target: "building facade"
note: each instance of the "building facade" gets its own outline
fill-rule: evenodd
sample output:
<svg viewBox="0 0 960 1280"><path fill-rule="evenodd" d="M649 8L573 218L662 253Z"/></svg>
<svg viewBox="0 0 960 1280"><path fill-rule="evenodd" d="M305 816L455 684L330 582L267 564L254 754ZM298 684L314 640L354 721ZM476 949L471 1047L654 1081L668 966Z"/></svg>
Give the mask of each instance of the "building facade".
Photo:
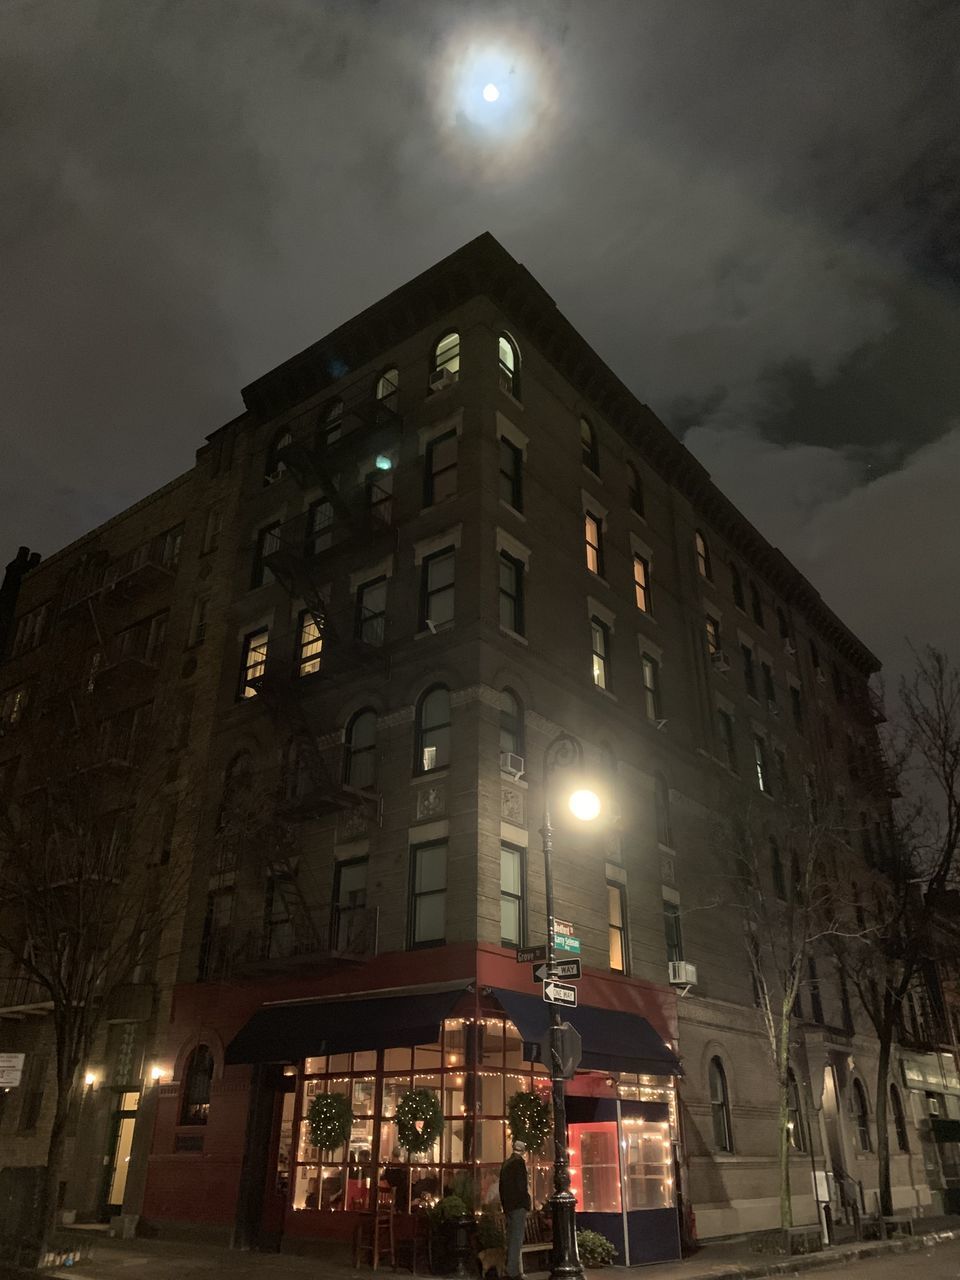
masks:
<svg viewBox="0 0 960 1280"><path fill-rule="evenodd" d="M140 717L167 766L164 841L191 876L171 961L151 973L149 1013L127 1036L137 1036L136 1065L115 1069L106 1043L79 1123L100 1124L97 1155L129 1169L121 1195L76 1172L64 1189L64 1207L89 1215L125 1209L161 1230L288 1247L351 1233L357 1213L388 1189L405 1212L454 1185L487 1203L506 1147L506 1103L513 1092L547 1087L539 1046L548 1014L539 986L515 953L546 938L541 830L548 789L555 820L554 892L559 929L580 939L582 1069L570 1083L573 1162L583 1220L618 1235L622 1261L678 1256L678 1197L694 1210L701 1239L777 1225L777 1095L719 832L731 814L749 811L773 840L790 805L839 816L853 869L884 841L889 803L868 682L879 664L790 563L747 522L656 417L624 388L535 282L490 236L481 237L244 390L244 414L211 435L187 476L23 576L0 686L10 730L0 743L8 788L25 784L10 764L42 732L30 709L43 692L77 568L101 552L83 606L94 621L113 605L117 561L158 556L163 574L92 631L90 661L124 634L168 610ZM841 1216L855 1191L870 1212L877 1184L873 1116L874 1042L840 975L819 955L812 958L794 1027L794 1220L815 1219L814 1186ZM924 1212L948 1185L949 1150L926 1128L914 1060L904 1051L890 1110L896 1205ZM429 1089L443 1104L443 1135L410 1158L399 1141L396 1104L410 1088ZM355 1116L349 1140L329 1152L311 1146L306 1120L314 1097L345 1094ZM583 776L603 800L600 818L584 825L567 815L564 797ZM9 1103L0 1133L4 1163L37 1160ZM543 766L561 730L583 744L583 769ZM42 1064L43 1009L7 1025ZM960 1118L955 1070L941 1091L945 1116ZM535 1194L547 1195L546 1164L536 1163ZM175 564L161 547L179 529ZM42 627L23 621L46 606Z"/></svg>

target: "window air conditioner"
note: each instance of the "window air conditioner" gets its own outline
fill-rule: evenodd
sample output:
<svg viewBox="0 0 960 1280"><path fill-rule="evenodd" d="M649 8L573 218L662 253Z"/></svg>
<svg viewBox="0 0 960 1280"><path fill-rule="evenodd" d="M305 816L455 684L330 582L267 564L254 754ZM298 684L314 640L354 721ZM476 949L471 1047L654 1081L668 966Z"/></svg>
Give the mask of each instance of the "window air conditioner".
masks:
<svg viewBox="0 0 960 1280"><path fill-rule="evenodd" d="M730 664L723 650L719 650L714 652L709 656L714 669L720 672L726 672L730 670Z"/></svg>
<svg viewBox="0 0 960 1280"><path fill-rule="evenodd" d="M444 367L435 370L430 374L429 381L429 386L431 391L440 391L458 381L458 374Z"/></svg>
<svg viewBox="0 0 960 1280"><path fill-rule="evenodd" d="M931 1097L927 1097L927 1111L930 1116L940 1116L940 1104L939 1099Z"/></svg>
<svg viewBox="0 0 960 1280"><path fill-rule="evenodd" d="M697 968L692 962L682 961L668 961L668 978L671 985L689 986L697 983Z"/></svg>
<svg viewBox="0 0 960 1280"><path fill-rule="evenodd" d="M500 752L500 768L502 772L510 774L515 778L521 777L525 770L525 762L523 757L515 753L509 752Z"/></svg>

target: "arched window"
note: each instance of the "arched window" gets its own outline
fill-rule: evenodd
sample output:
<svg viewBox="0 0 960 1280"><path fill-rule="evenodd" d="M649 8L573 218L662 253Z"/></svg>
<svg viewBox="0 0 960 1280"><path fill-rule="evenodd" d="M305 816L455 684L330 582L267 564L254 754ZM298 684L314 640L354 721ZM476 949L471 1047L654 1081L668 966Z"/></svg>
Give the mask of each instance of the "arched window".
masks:
<svg viewBox="0 0 960 1280"><path fill-rule="evenodd" d="M264 476L264 487L270 486L280 480L287 469L286 465L281 455L283 450L292 443L292 435L288 430L284 430L275 436L267 452Z"/></svg>
<svg viewBox="0 0 960 1280"><path fill-rule="evenodd" d="M343 431L344 419L344 404L342 399L336 398L328 403L321 412L318 428L318 445L332 445L340 439Z"/></svg>
<svg viewBox="0 0 960 1280"><path fill-rule="evenodd" d="M866 1095L863 1085L858 1079L854 1079L852 1084L851 1105L856 1126L858 1147L863 1152L868 1154L871 1150L871 1144L869 1122L869 1115Z"/></svg>
<svg viewBox="0 0 960 1280"><path fill-rule="evenodd" d="M500 728L500 752L517 754L522 757L524 753L524 729L523 706L518 696L510 688L505 688L501 693Z"/></svg>
<svg viewBox="0 0 960 1280"><path fill-rule="evenodd" d="M585 418L580 418L580 435L583 465L596 474L599 474L599 452L597 438L595 430L591 423Z"/></svg>
<svg viewBox="0 0 960 1280"><path fill-rule="evenodd" d="M712 581L712 567L709 546L705 537L700 530L695 530L695 549L698 572L705 578Z"/></svg>
<svg viewBox="0 0 960 1280"><path fill-rule="evenodd" d="M798 1082L792 1070L788 1071L787 1097L788 1133L791 1148L800 1153L805 1151L805 1140Z"/></svg>
<svg viewBox="0 0 960 1280"><path fill-rule="evenodd" d="M386 405L390 408L395 409L399 386L399 371L395 366L383 371L376 381L375 396L376 400Z"/></svg>
<svg viewBox="0 0 960 1280"><path fill-rule="evenodd" d="M665 778L658 774L655 780L655 810L658 843L673 848L671 816L670 811L669 788Z"/></svg>
<svg viewBox="0 0 960 1280"><path fill-rule="evenodd" d="M727 1084L724 1069L719 1057L712 1057L709 1066L709 1087L714 1149L721 1152L733 1152L732 1133Z"/></svg>
<svg viewBox="0 0 960 1280"><path fill-rule="evenodd" d="M208 1119L210 1091L214 1065L212 1054L208 1046L204 1044L198 1044L191 1054L186 1067L182 1091L179 1124L184 1125L205 1125Z"/></svg>
<svg viewBox="0 0 960 1280"><path fill-rule="evenodd" d="M431 375L441 372L445 372L452 378L458 378L460 367L460 334L456 331L452 331L443 336L434 346L431 359ZM431 388L435 385L431 376Z"/></svg>
<svg viewBox="0 0 960 1280"><path fill-rule="evenodd" d="M499 362L499 377L501 389L519 399L519 368L520 364L518 348L512 339L507 334L501 333L498 340Z"/></svg>
<svg viewBox="0 0 960 1280"><path fill-rule="evenodd" d="M639 516L644 517L644 503L642 483L637 469L632 463L628 463L629 501L630 509Z"/></svg>
<svg viewBox="0 0 960 1280"><path fill-rule="evenodd" d="M437 685L427 691L421 698L417 708L416 727L417 746L415 771L420 774L447 766L450 760L450 723L451 719L449 690L444 686Z"/></svg>
<svg viewBox="0 0 960 1280"><path fill-rule="evenodd" d="M364 708L356 713L348 723L345 736L345 754L344 781L348 786L368 790L374 788L376 779L376 742L377 714L372 708Z"/></svg>
<svg viewBox="0 0 960 1280"><path fill-rule="evenodd" d="M901 1095L895 1084L890 1084L890 1105L893 1118L898 1147L901 1152L908 1153L910 1149L905 1115Z"/></svg>

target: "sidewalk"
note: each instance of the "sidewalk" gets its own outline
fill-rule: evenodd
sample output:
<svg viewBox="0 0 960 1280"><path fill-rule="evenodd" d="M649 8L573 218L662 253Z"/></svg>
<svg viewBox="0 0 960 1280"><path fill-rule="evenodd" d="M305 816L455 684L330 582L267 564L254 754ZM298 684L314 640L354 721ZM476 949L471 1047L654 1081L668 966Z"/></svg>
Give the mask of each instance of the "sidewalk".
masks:
<svg viewBox="0 0 960 1280"><path fill-rule="evenodd" d="M232 1280L318 1280L348 1280L355 1276L369 1280L370 1267L354 1270L347 1246L332 1246L330 1254L324 1257L232 1251L221 1247L156 1240L117 1241L99 1235L93 1241L86 1235L83 1242L93 1247L89 1261L50 1273L66 1280L209 1280L214 1275L227 1273ZM812 1254L790 1257L754 1253L745 1241L705 1245L696 1255L681 1262L605 1270L609 1280L716 1280L746 1280L753 1277L781 1276L895 1254L919 1251L951 1241L960 1241L960 1218L918 1219L916 1236L841 1245Z"/></svg>

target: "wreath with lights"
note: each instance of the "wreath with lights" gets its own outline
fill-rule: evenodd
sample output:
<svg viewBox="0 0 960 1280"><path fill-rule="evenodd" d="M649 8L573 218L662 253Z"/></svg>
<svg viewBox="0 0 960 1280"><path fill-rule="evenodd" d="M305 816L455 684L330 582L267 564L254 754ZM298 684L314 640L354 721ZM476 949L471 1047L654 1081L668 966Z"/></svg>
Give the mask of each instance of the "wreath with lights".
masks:
<svg viewBox="0 0 960 1280"><path fill-rule="evenodd" d="M509 1130L514 1141L523 1141L530 1151L538 1151L542 1146L551 1129L550 1111L547 1105L537 1093L518 1091L511 1096L507 1103L507 1117Z"/></svg>
<svg viewBox="0 0 960 1280"><path fill-rule="evenodd" d="M307 1115L307 1120L311 1144L323 1150L333 1150L345 1144L350 1137L353 1120L351 1102L346 1095L338 1093L316 1095L311 1102Z"/></svg>
<svg viewBox="0 0 960 1280"><path fill-rule="evenodd" d="M423 1153L430 1149L443 1132L443 1117L440 1103L435 1094L424 1088L410 1089L399 1099L396 1110L396 1120L399 1143L410 1153Z"/></svg>

